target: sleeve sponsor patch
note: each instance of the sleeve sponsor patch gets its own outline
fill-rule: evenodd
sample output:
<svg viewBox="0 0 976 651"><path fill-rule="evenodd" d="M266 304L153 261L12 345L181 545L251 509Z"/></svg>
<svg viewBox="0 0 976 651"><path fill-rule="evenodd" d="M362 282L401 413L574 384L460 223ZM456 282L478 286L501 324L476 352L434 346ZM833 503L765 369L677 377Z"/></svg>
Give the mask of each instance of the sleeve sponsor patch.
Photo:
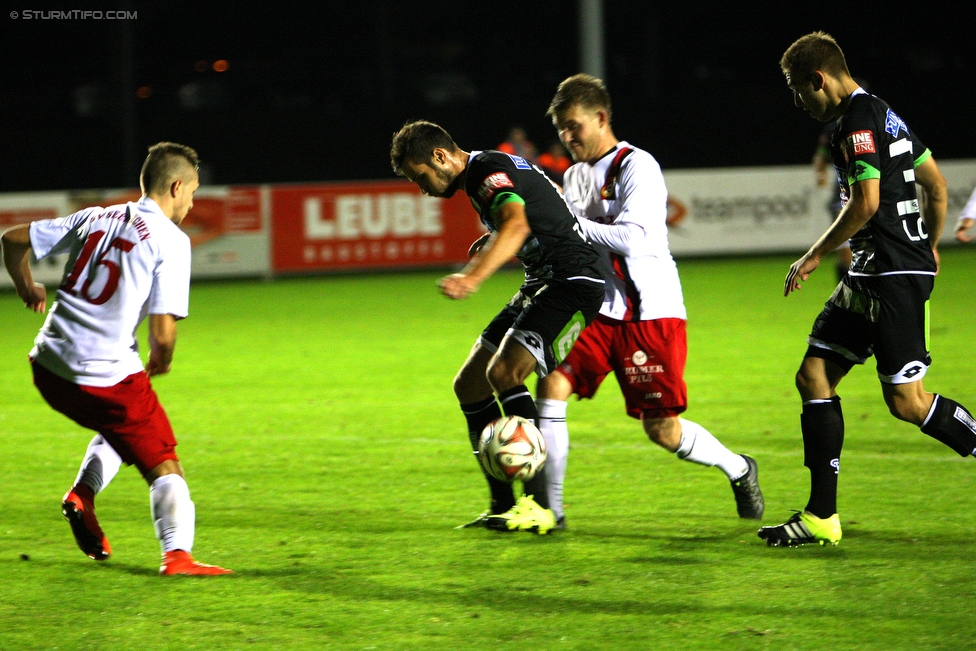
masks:
<svg viewBox="0 0 976 651"><path fill-rule="evenodd" d="M478 195L483 203L488 203L497 192L503 188L515 188L514 184L506 172L495 172L486 177L482 182L478 191Z"/></svg>
<svg viewBox="0 0 976 651"><path fill-rule="evenodd" d="M907 134L910 134L907 126L901 118L891 110L888 109L885 120L885 131L889 133L894 137L897 138L900 132L903 131Z"/></svg>
<svg viewBox="0 0 976 651"><path fill-rule="evenodd" d="M874 137L873 133L869 130L864 130L851 133L844 139L842 147L844 155L847 160L860 155L877 153Z"/></svg>

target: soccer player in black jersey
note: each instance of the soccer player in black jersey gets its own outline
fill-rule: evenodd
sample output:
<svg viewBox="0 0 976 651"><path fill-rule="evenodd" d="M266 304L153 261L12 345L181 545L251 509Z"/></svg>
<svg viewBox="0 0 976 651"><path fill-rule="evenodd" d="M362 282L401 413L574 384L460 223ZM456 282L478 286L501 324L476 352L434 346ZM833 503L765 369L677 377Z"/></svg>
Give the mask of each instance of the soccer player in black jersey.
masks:
<svg viewBox="0 0 976 651"><path fill-rule="evenodd" d="M976 452L976 421L960 403L923 389L922 379L931 363L928 347L928 302L938 268L937 244L943 228L947 206L946 183L930 151L884 101L865 92L850 75L842 50L827 33L815 32L797 39L779 61L796 104L821 122L838 121L830 141L831 156L840 181L844 205L836 220L808 251L791 266L785 282L784 296L799 288L829 252L850 238L852 265L814 323L808 342L809 346L795 379L802 400L801 429L804 446L804 462L811 474L811 494L805 509L781 525L761 528L758 535L771 546L789 546L807 543L837 544L842 534L836 503L837 482L845 426L837 386L851 368L874 354L884 399L892 415L912 424L965 457ZM924 190L919 198L916 183Z"/></svg>
<svg viewBox="0 0 976 651"><path fill-rule="evenodd" d="M467 194L489 233L471 246L472 260L463 270L439 281L441 292L453 299L462 299L475 292L484 281L516 255L524 265L526 279L516 294L483 331L454 380L454 390L467 422L470 441L475 452L482 429L504 413L539 421L535 403L524 382L534 370L541 378L554 369L569 350L582 328L596 317L603 302L604 284L597 252L585 238L574 215L569 210L560 191L539 168L519 156L493 151L464 152L442 127L424 120L405 124L393 137L391 152L392 168L430 196L451 197L458 189ZM548 504L544 472L524 483L525 494L516 500L510 485L485 475L491 491L490 509L470 524L505 531L521 530L544 534L560 526Z"/></svg>

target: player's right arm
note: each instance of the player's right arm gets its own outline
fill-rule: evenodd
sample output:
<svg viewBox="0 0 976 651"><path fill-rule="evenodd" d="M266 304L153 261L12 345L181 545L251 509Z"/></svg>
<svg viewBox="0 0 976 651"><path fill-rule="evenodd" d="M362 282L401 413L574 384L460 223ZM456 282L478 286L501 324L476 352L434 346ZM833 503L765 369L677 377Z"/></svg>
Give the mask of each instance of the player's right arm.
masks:
<svg viewBox="0 0 976 651"><path fill-rule="evenodd" d="M823 257L833 251L861 229L876 213L880 204L880 181L876 178L867 178L851 184L850 189L851 196L833 223L804 256L792 264L784 286L784 296L788 296L793 291L800 289L800 281L805 281L818 266Z"/></svg>
<svg viewBox="0 0 976 651"><path fill-rule="evenodd" d="M658 164L646 154L634 153L623 162L616 185L618 211L612 223L605 224L587 219L579 219L581 229L588 240L603 245L613 252L627 257L637 255L648 249L648 238L659 232L665 237L663 229L667 219L667 191L663 175Z"/></svg>
<svg viewBox="0 0 976 651"><path fill-rule="evenodd" d="M150 377L167 373L170 371L175 350L177 330L176 319L172 314L149 314L149 337L150 351L145 371Z"/></svg>
<svg viewBox="0 0 976 651"><path fill-rule="evenodd" d="M22 224L6 230L0 237L0 244L2 248L4 264L14 283L18 295L24 302L26 307L35 312L44 312L46 308L46 289L43 284L34 282L30 266L30 256L32 249L29 234L29 224Z"/></svg>
<svg viewBox="0 0 976 651"><path fill-rule="evenodd" d="M504 201L493 213L493 217L499 228L493 233L479 253L461 272L443 278L439 283L442 293L453 299L463 299L476 291L482 283L516 255L531 233L523 201L514 194L515 200Z"/></svg>
<svg viewBox="0 0 976 651"><path fill-rule="evenodd" d="M966 232L976 223L976 189L974 189L960 215L956 225L955 236L958 241L962 243L970 243L974 237Z"/></svg>
<svg viewBox="0 0 976 651"><path fill-rule="evenodd" d="M966 232L976 223L976 219L972 218L962 217L957 223L955 234L957 240L962 243L970 243L974 237Z"/></svg>

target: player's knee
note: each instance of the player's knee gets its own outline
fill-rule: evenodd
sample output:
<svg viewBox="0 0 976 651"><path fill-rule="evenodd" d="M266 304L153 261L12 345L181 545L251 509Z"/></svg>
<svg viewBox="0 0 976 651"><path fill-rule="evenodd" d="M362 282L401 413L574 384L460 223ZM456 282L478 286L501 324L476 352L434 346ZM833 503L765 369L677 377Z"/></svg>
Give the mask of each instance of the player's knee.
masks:
<svg viewBox="0 0 976 651"><path fill-rule="evenodd" d="M516 386L522 382L515 373L513 368L506 364L504 358L496 357L488 367L486 374L487 379L493 390L497 393L501 392Z"/></svg>
<svg viewBox="0 0 976 651"><path fill-rule="evenodd" d="M803 362L795 375L795 386L802 399L807 400L823 397L829 397L830 393L830 385L826 378L811 365L805 362Z"/></svg>
<svg viewBox="0 0 976 651"><path fill-rule="evenodd" d="M468 392L468 388L470 383L467 379L463 370L462 369L455 377L453 381L453 389L455 394L458 399L463 399Z"/></svg>
<svg viewBox="0 0 976 651"><path fill-rule="evenodd" d="M929 407L923 404L913 396L893 395L889 395L885 397L886 404L891 415L900 420L920 426L925 419Z"/></svg>
<svg viewBox="0 0 976 651"><path fill-rule="evenodd" d="M681 430L673 418L644 418L642 421L643 428L650 441L672 452L676 451L680 444Z"/></svg>
<svg viewBox="0 0 976 651"><path fill-rule="evenodd" d="M809 376L804 371L802 366L797 372L795 376L795 386L799 394L802 396L808 393L811 386L811 382Z"/></svg>
<svg viewBox="0 0 976 651"><path fill-rule="evenodd" d="M539 398L544 398L563 401L567 400L574 390L571 382L562 372L557 369L540 380L538 384L537 394Z"/></svg>

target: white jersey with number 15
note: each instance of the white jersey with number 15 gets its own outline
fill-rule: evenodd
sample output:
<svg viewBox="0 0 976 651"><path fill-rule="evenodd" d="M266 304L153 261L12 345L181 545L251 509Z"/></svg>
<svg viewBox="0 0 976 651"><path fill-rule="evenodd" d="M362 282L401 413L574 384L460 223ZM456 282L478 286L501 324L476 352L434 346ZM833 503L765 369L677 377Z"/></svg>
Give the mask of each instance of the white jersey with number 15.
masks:
<svg viewBox="0 0 976 651"><path fill-rule="evenodd" d="M60 253L69 253L63 277L44 325L29 356L48 370L76 384L102 387L111 386L143 368L136 339L136 328L148 314L170 314L181 320L188 315L191 250L188 236L161 211L154 200L144 197L138 202L86 209L62 218L33 222L30 227L31 244L37 259Z"/></svg>

